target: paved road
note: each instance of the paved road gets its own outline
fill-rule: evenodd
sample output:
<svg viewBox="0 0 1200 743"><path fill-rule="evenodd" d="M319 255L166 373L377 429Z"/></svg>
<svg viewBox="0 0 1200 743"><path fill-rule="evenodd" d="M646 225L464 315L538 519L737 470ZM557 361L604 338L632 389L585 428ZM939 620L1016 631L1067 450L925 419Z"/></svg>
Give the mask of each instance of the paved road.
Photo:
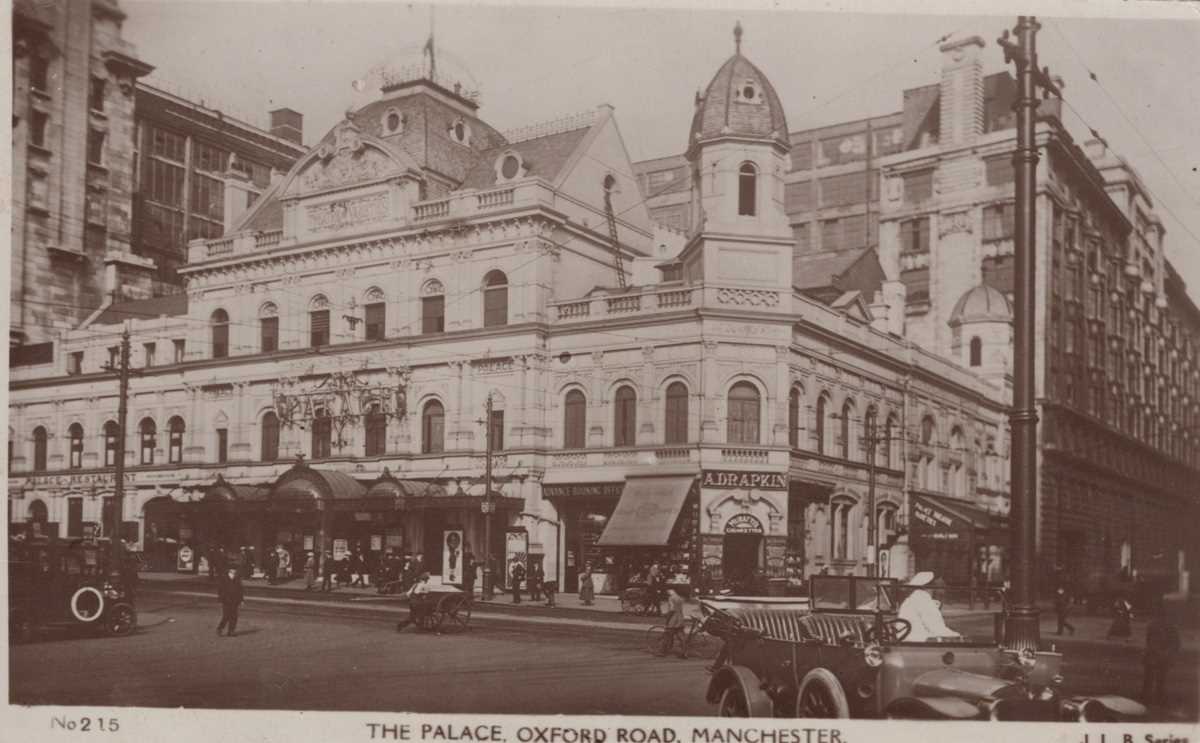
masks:
<svg viewBox="0 0 1200 743"><path fill-rule="evenodd" d="M499 618L477 619L468 634L435 636L393 629L400 612L386 601L363 605L371 609L337 605L315 606L284 599L247 601L238 638L218 638L213 631L220 611L212 597L153 592L140 599L141 628L135 637L114 639L59 636L12 648L10 664L11 699L13 703L166 707L506 713L711 714L703 699L704 661L652 657L643 651L640 630ZM1138 694L1141 672L1137 648L1067 641L1060 646L1067 656L1065 672L1073 691ZM1174 709L1154 709L1154 719L1195 719L1196 659L1193 654L1173 672L1173 682L1181 689ZM960 627L971 634L988 635L987 617Z"/></svg>

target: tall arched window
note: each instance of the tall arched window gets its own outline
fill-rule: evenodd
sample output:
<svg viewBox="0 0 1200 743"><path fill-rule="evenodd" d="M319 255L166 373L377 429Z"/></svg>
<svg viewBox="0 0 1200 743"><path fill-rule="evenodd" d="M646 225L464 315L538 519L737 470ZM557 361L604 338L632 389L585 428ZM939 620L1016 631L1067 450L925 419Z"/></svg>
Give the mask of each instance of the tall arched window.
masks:
<svg viewBox="0 0 1200 743"><path fill-rule="evenodd" d="M869 405L864 418L863 434L864 438L863 443L866 461L878 464L878 451L881 444L880 439L881 437L877 425L877 419L878 415L877 408L873 405Z"/></svg>
<svg viewBox="0 0 1200 743"><path fill-rule="evenodd" d="M799 448L800 436L800 416L802 395L799 388L792 387L789 394L788 421L788 430L789 444L791 448Z"/></svg>
<svg viewBox="0 0 1200 743"><path fill-rule="evenodd" d="M274 411L268 411L262 416L260 436L260 457L262 461L270 462L279 458L280 425L278 417Z"/></svg>
<svg viewBox="0 0 1200 743"><path fill-rule="evenodd" d="M850 531L851 513L855 503L843 497L832 501L830 508L830 526L831 530L830 539L832 558L838 560L849 560L850 548Z"/></svg>
<svg viewBox="0 0 1200 743"><path fill-rule="evenodd" d="M972 367L977 367L981 365L982 361L982 341L980 337L976 336L971 338L969 345L969 365Z"/></svg>
<svg viewBox="0 0 1200 743"><path fill-rule="evenodd" d="M760 444L760 405L761 399L758 389L751 383L743 381L733 385L728 394L727 443Z"/></svg>
<svg viewBox="0 0 1200 743"><path fill-rule="evenodd" d="M105 466L115 466L117 459L117 454L119 435L119 428L117 422L109 420L104 424L105 454L104 462Z"/></svg>
<svg viewBox="0 0 1200 743"><path fill-rule="evenodd" d="M140 449L140 463L148 465L154 463L154 459L156 446L156 426L153 420L149 418L144 418L139 425Z"/></svg>
<svg viewBox="0 0 1200 743"><path fill-rule="evenodd" d="M927 416L922 420L921 427L921 443L927 446L935 445L935 423L932 416Z"/></svg>
<svg viewBox="0 0 1200 743"><path fill-rule="evenodd" d="M961 428L956 426L950 433L950 444L952 460L948 491L954 496L966 496L967 485L966 470L964 462L965 456L964 438Z"/></svg>
<svg viewBox="0 0 1200 743"><path fill-rule="evenodd" d="M484 277L484 327L502 326L507 324L508 314L508 285L507 278L503 272L498 270L492 270Z"/></svg>
<svg viewBox="0 0 1200 743"><path fill-rule="evenodd" d="M686 443L688 439L688 391L686 385L682 382L677 381L670 384L666 391L665 422L665 443L670 444Z"/></svg>
<svg viewBox="0 0 1200 743"><path fill-rule="evenodd" d="M33 469L36 471L43 471L47 469L47 446L48 434L45 427L39 426L34 429L33 434L34 453L33 460Z"/></svg>
<svg viewBox="0 0 1200 743"><path fill-rule="evenodd" d="M421 310L421 333L426 334L445 332L445 292L444 287L440 281L433 279L426 282L422 287Z"/></svg>
<svg viewBox="0 0 1200 743"><path fill-rule="evenodd" d="M841 411L841 458L849 460L855 448L854 433L853 418L855 414L855 409L853 404L850 400L846 400Z"/></svg>
<svg viewBox="0 0 1200 743"><path fill-rule="evenodd" d="M260 344L262 352L273 352L279 349L279 328L278 307L272 303L265 303L259 312L260 334Z"/></svg>
<svg viewBox="0 0 1200 743"><path fill-rule="evenodd" d="M78 469L82 468L82 462L84 447L84 433L82 425L78 423L73 423L69 428L69 469Z"/></svg>
<svg viewBox="0 0 1200 743"><path fill-rule="evenodd" d="M222 309L216 309L210 317L212 358L226 358L229 354L229 318L227 312Z"/></svg>
<svg viewBox="0 0 1200 743"><path fill-rule="evenodd" d="M632 387L622 386L616 392L614 403L614 446L636 446L636 394Z"/></svg>
<svg viewBox="0 0 1200 743"><path fill-rule="evenodd" d="M757 169L753 163L746 162L739 167L738 214L745 216L756 216L757 183Z"/></svg>
<svg viewBox="0 0 1200 743"><path fill-rule="evenodd" d="M365 418L365 456L379 456L384 454L386 449L387 427L387 416L383 414L381 405L373 402Z"/></svg>
<svg viewBox="0 0 1200 743"><path fill-rule="evenodd" d="M444 451L444 407L438 400L432 400L425 405L422 414L422 453L438 453Z"/></svg>
<svg viewBox="0 0 1200 743"><path fill-rule="evenodd" d="M183 458L183 437L185 429L184 421L180 417L176 416L169 421L169 436L168 459L168 463L181 463Z"/></svg>
<svg viewBox="0 0 1200 743"><path fill-rule="evenodd" d="M314 348L330 344L330 313L328 300L323 295L319 295L310 302L309 318L310 322L310 346Z"/></svg>
<svg viewBox="0 0 1200 743"><path fill-rule="evenodd" d="M888 417L885 427L884 434L886 441L883 446L884 455L883 466L893 470L900 459L899 447L900 443L897 438L898 424L897 417L893 414Z"/></svg>
<svg viewBox="0 0 1200 743"><path fill-rule="evenodd" d="M584 448L586 444L586 398L580 390L571 390L565 395L564 406L564 449Z"/></svg>
<svg viewBox="0 0 1200 743"><path fill-rule="evenodd" d="M816 427L817 449L818 453L826 455L833 455L833 433L831 404L832 400L830 395L826 392L821 394L818 399L816 414Z"/></svg>
<svg viewBox="0 0 1200 743"><path fill-rule="evenodd" d="M365 295L364 313L365 339L369 341L374 340L383 340L386 335L386 295L377 287L372 287Z"/></svg>
<svg viewBox="0 0 1200 743"><path fill-rule="evenodd" d="M312 421L311 442L311 454L313 460L330 458L332 451L332 422L327 410L322 408L316 410Z"/></svg>

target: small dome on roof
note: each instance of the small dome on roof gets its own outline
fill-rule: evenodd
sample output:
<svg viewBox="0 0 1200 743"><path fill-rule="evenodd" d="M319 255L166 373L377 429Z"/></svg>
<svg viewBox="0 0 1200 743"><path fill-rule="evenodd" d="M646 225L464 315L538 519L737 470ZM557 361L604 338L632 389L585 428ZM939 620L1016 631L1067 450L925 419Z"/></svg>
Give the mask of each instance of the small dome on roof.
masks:
<svg viewBox="0 0 1200 743"><path fill-rule="evenodd" d="M689 149L702 141L724 137L747 137L776 140L785 150L788 145L786 120L783 107L778 95L767 77L753 64L741 54L741 27L739 22L734 31L736 51L719 69L702 96L698 97L688 142Z"/></svg>
<svg viewBox="0 0 1200 743"><path fill-rule="evenodd" d="M1012 320L1012 310L1008 299L1003 293L993 287L981 284L967 291L957 302L950 316L948 323L952 326L974 322L1008 322Z"/></svg>

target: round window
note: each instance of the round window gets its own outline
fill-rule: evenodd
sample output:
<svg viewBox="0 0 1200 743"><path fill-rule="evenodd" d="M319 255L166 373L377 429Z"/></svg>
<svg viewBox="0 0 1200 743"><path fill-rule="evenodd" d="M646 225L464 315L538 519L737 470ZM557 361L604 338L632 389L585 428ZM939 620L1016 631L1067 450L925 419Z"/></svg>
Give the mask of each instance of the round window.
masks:
<svg viewBox="0 0 1200 743"><path fill-rule="evenodd" d="M754 87L751 85L746 85L743 89L742 94L743 98L749 100L754 100L756 92Z"/></svg>
<svg viewBox="0 0 1200 743"><path fill-rule="evenodd" d="M501 166L501 175L506 179L510 179L514 178L518 175L520 167L520 162L516 156L512 155L508 155L504 157Z"/></svg>
<svg viewBox="0 0 1200 743"><path fill-rule="evenodd" d="M399 114L395 112L392 112L387 115L386 121L386 125L389 132L395 132L400 128L401 122L401 118Z"/></svg>

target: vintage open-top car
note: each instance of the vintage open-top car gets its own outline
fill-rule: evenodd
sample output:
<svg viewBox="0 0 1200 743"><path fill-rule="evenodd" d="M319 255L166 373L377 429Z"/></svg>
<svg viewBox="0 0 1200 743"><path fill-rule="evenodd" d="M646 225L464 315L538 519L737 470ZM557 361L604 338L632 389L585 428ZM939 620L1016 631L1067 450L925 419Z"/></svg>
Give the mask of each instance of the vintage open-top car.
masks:
<svg viewBox="0 0 1200 743"><path fill-rule="evenodd" d="M764 601L701 601L709 619L706 626L725 641L721 665L714 672L705 694L721 716L741 717L870 718L1112 721L1144 716L1144 706L1119 696L1071 697L1061 693L1060 653L1006 650L993 640L983 642L966 638L906 642L911 626L896 615L901 588L893 580L838 576L813 576L808 604L776 606Z"/></svg>
<svg viewBox="0 0 1200 743"><path fill-rule="evenodd" d="M48 628L88 629L112 636L129 635L136 628L137 616L132 597L120 575L120 570L111 567L106 540L60 539L9 539L9 589L8 614L10 643L31 640L37 631Z"/></svg>

